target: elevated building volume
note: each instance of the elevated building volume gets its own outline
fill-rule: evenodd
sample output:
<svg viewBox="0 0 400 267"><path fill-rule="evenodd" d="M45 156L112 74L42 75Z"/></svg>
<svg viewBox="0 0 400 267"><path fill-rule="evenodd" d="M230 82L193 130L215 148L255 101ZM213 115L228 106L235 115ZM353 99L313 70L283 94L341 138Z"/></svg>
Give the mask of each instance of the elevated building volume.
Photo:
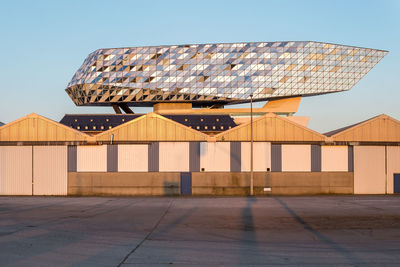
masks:
<svg viewBox="0 0 400 267"><path fill-rule="evenodd" d="M252 95L254 101L262 101L299 96L309 96L349 90L386 55L387 51L311 41L288 41L284 42L265 42L202 44L100 49L93 52L85 60L68 85L66 91L76 105L108 105L122 108L125 112L130 113L129 106L150 106L161 103L190 103L194 106L211 107L220 107L227 104L249 102Z"/></svg>

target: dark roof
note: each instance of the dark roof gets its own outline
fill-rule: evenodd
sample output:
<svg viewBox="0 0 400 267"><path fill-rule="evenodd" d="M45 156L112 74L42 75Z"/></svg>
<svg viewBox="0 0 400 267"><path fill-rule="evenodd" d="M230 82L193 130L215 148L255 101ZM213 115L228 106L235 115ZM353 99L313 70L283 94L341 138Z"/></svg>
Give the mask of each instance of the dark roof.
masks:
<svg viewBox="0 0 400 267"><path fill-rule="evenodd" d="M0 126L3 126L5 124L1 122L0 121Z"/></svg>
<svg viewBox="0 0 400 267"><path fill-rule="evenodd" d="M375 118L379 116L374 116L376 117L370 118L369 119L350 125L345 127L330 131L331 132L324 133L324 135L330 137L336 134L344 131L351 128L363 123L370 120L371 120Z"/></svg>
<svg viewBox="0 0 400 267"><path fill-rule="evenodd" d="M139 117L144 114L67 114L61 119L60 123L83 132L101 132L115 127ZM201 132L221 132L237 126L232 117L228 115L162 115L162 116Z"/></svg>

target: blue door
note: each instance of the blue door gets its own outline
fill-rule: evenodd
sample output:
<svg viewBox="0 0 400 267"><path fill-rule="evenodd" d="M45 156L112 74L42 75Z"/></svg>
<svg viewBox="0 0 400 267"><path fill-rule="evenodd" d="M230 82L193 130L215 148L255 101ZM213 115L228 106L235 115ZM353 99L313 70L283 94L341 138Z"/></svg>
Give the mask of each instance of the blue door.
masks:
<svg viewBox="0 0 400 267"><path fill-rule="evenodd" d="M400 174L394 174L394 193L400 193Z"/></svg>
<svg viewBox="0 0 400 267"><path fill-rule="evenodd" d="M184 195L191 195L192 193L192 176L190 172L182 172L181 175L181 180L180 184L181 188L181 194Z"/></svg>

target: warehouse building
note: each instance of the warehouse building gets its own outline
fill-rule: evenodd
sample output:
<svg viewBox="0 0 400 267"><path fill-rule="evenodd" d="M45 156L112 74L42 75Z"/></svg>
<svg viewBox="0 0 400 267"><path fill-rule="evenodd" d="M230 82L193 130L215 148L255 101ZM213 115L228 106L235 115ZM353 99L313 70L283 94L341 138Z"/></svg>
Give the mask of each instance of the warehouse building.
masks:
<svg viewBox="0 0 400 267"><path fill-rule="evenodd" d="M0 194L5 195L177 195L181 194L202 195L245 195L249 193L250 149L250 121L214 136L207 135L155 113L149 113L116 127L92 136L32 113L0 128ZM254 120L254 183L256 195L277 194L384 194L399 193L400 155L400 122L383 114L358 124L323 135L285 118L270 113Z"/></svg>
<svg viewBox="0 0 400 267"><path fill-rule="evenodd" d="M59 123L33 113L0 127L0 195L249 195L252 172L254 175L254 191L255 195L282 194L385 194L400 193L400 122L383 114L360 123L323 134L307 128L308 117L294 116L303 97L349 90L386 55L388 51L316 42L272 42L165 46L100 49L90 54L68 84L66 91L77 106L111 106L117 114L67 114ZM135 114L131 106L152 106L154 111L147 114ZM250 102L251 108L225 108L226 105ZM266 101L262 108L252 108L254 101Z"/></svg>

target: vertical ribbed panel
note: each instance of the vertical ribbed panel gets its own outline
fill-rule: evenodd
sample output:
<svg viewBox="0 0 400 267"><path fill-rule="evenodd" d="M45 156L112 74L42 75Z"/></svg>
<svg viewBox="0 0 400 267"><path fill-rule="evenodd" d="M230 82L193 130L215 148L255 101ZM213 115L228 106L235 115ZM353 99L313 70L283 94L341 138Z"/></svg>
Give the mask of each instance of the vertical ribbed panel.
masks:
<svg viewBox="0 0 400 267"><path fill-rule="evenodd" d="M149 150L148 145L144 144L145 145L118 145L118 172L148 172L148 154Z"/></svg>
<svg viewBox="0 0 400 267"><path fill-rule="evenodd" d="M276 172L281 172L282 170L282 145L280 144L272 144L271 147L271 171Z"/></svg>
<svg viewBox="0 0 400 267"><path fill-rule="evenodd" d="M230 172L230 142L201 142L200 147L200 167L206 171L211 171L215 172L217 171Z"/></svg>
<svg viewBox="0 0 400 267"><path fill-rule="evenodd" d="M159 170L159 142L152 142L148 147L148 171L151 172L158 172Z"/></svg>
<svg viewBox="0 0 400 267"><path fill-rule="evenodd" d="M386 163L385 159L386 155L385 150L385 146L354 146L354 194L386 194Z"/></svg>
<svg viewBox="0 0 400 267"><path fill-rule="evenodd" d="M67 195L67 146L35 146L33 156L34 154L33 163L34 161L33 174L33 195Z"/></svg>
<svg viewBox="0 0 400 267"><path fill-rule="evenodd" d="M253 155L254 171L264 172L271 170L271 143L267 142L253 142ZM250 146L251 146L250 142L241 142L241 171L250 171Z"/></svg>
<svg viewBox="0 0 400 267"><path fill-rule="evenodd" d="M76 172L77 170L77 147L75 146L68 146L68 172Z"/></svg>
<svg viewBox="0 0 400 267"><path fill-rule="evenodd" d="M0 146L0 195L32 195L32 146Z"/></svg>
<svg viewBox="0 0 400 267"><path fill-rule="evenodd" d="M233 172L240 172L241 170L241 143L239 142L230 142L230 171Z"/></svg>
<svg viewBox="0 0 400 267"><path fill-rule="evenodd" d="M118 145L107 145L107 172L117 172L118 170Z"/></svg>
<svg viewBox="0 0 400 267"><path fill-rule="evenodd" d="M353 172L354 170L354 147L352 146L348 146L348 170L349 172Z"/></svg>
<svg viewBox="0 0 400 267"><path fill-rule="evenodd" d="M77 146L77 172L107 172L107 146L106 145L102 146Z"/></svg>
<svg viewBox="0 0 400 267"><path fill-rule="evenodd" d="M159 142L159 172L189 172L189 142Z"/></svg>
<svg viewBox="0 0 400 267"><path fill-rule="evenodd" d="M348 147L346 146L322 146L321 149L321 171L338 172L336 171L347 172L348 170Z"/></svg>
<svg viewBox="0 0 400 267"><path fill-rule="evenodd" d="M199 172L200 170L200 142L190 142L189 145L189 171L192 172Z"/></svg>
<svg viewBox="0 0 400 267"><path fill-rule="evenodd" d="M305 172L311 172L311 145L282 145L282 171Z"/></svg>
<svg viewBox="0 0 400 267"><path fill-rule="evenodd" d="M319 145L311 145L311 171L314 172L321 172L321 146Z"/></svg>
<svg viewBox="0 0 400 267"><path fill-rule="evenodd" d="M387 193L392 194L390 193L394 193L394 175L395 173L400 174L400 146L388 146L386 147L387 151L386 157L387 161Z"/></svg>

